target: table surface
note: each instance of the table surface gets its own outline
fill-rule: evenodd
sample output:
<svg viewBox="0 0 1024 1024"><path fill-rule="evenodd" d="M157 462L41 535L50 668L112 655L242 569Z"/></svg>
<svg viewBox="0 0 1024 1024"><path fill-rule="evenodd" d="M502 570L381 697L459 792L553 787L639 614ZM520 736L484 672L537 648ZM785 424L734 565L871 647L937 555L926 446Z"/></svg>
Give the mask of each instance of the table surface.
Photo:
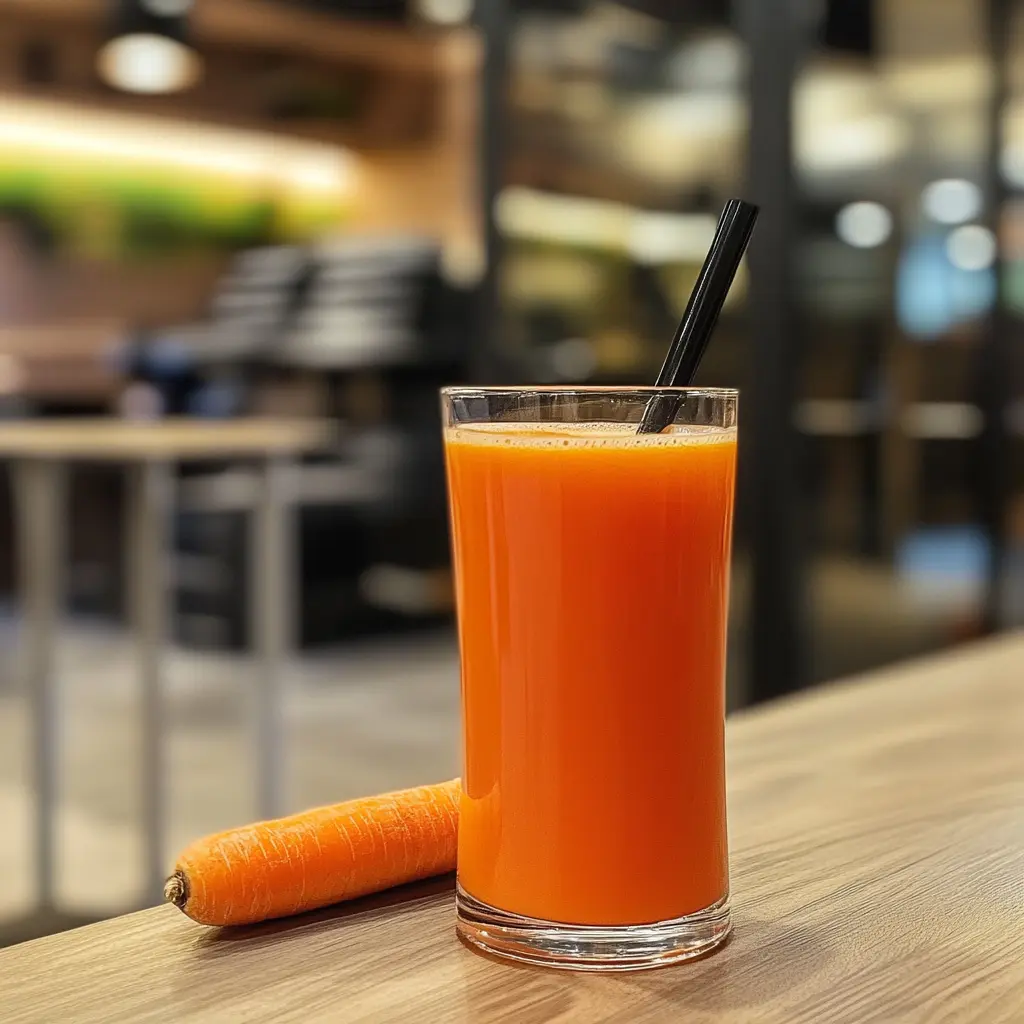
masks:
<svg viewBox="0 0 1024 1024"><path fill-rule="evenodd" d="M328 422L316 419L239 418L221 421L179 418L151 421L124 421L112 417L13 421L0 423L0 457L122 461L145 460L183 460L297 453L323 447L331 441L332 429Z"/></svg>
<svg viewBox="0 0 1024 1024"><path fill-rule="evenodd" d="M562 973L500 963L470 952L455 939L450 878L287 921L233 931L200 928L166 906L0 951L0 1017L5 1023L232 1022L488 1022L728 1022L732 1024L858 1024L885 1022L1020 1024L1024 1019L1024 635L1017 635L822 689L729 719L728 732L735 933L723 950L699 962L634 975L600 976Z"/></svg>

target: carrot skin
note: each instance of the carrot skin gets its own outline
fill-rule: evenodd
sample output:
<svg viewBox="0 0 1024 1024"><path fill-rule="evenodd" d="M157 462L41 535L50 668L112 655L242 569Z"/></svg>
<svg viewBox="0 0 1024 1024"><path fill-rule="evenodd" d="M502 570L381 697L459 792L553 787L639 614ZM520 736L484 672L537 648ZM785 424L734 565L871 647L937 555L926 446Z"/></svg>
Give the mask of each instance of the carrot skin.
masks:
<svg viewBox="0 0 1024 1024"><path fill-rule="evenodd" d="M314 909L453 870L456 863L460 782L456 780L317 808L277 820L257 823L208 836L191 844L180 854L164 895L197 923L220 926L250 924Z"/></svg>

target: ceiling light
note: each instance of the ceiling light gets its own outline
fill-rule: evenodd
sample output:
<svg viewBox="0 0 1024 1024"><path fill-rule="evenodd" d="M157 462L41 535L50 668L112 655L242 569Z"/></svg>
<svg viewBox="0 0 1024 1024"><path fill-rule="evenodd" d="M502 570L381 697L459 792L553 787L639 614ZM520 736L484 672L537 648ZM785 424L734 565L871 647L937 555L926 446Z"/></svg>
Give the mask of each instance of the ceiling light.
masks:
<svg viewBox="0 0 1024 1024"><path fill-rule="evenodd" d="M430 22L440 25L451 26L461 24L468 21L471 17L473 12L473 0L418 0L418 9L421 17Z"/></svg>
<svg viewBox="0 0 1024 1024"><path fill-rule="evenodd" d="M170 93L188 88L198 80L202 71L199 55L188 45L185 20L193 0L116 0L111 37L98 53L97 64L101 77L110 85L129 92L152 94Z"/></svg>
<svg viewBox="0 0 1024 1024"><path fill-rule="evenodd" d="M852 247L867 249L882 245L891 236L893 225L892 215L886 207L876 202L860 201L845 205L838 213L835 226L837 235L841 240Z"/></svg>
<svg viewBox="0 0 1024 1024"><path fill-rule="evenodd" d="M1024 147L1018 144L1008 144L1002 151L1000 159L1000 166L1001 174L1008 183L1017 188L1024 187Z"/></svg>
<svg viewBox="0 0 1024 1024"><path fill-rule="evenodd" d="M284 139L278 135L161 119L157 130L151 118L142 115L103 111L44 100L8 97L0 107L0 150L12 165L48 163L73 171L77 168L115 165L124 168L161 169L188 176L211 176L237 182L255 189L280 188L286 193L339 199L352 194L358 176L355 161L347 151L325 143Z"/></svg>
<svg viewBox="0 0 1024 1024"><path fill-rule="evenodd" d="M967 225L956 229L950 233L946 243L946 253L953 266L965 271L977 271L984 270L991 266L995 260L997 247L995 237L992 231L985 227L977 225Z"/></svg>
<svg viewBox="0 0 1024 1024"><path fill-rule="evenodd" d="M809 118L796 124L796 150L798 167L806 173L823 175L860 173L869 171L880 172L900 158L910 146L910 132L904 120L897 115L885 113L875 113L862 116Z"/></svg>
<svg viewBox="0 0 1024 1024"><path fill-rule="evenodd" d="M936 222L943 224L961 224L977 217L982 208L982 191L972 182L962 179L943 179L931 183L922 191L922 207L926 215Z"/></svg>
<svg viewBox="0 0 1024 1024"><path fill-rule="evenodd" d="M733 35L716 34L702 37L680 47L667 63L666 74L669 83L674 89L714 91L738 89L742 82L746 64L746 53L739 39Z"/></svg>

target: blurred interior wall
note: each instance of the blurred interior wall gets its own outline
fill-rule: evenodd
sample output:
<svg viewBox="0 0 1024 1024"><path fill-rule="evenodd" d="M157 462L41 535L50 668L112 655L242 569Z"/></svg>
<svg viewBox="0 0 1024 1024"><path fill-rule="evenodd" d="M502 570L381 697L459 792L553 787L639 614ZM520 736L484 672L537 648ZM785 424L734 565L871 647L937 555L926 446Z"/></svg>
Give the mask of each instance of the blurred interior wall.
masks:
<svg viewBox="0 0 1024 1024"><path fill-rule="evenodd" d="M360 154L358 192L347 229L369 232L423 233L439 239L456 276L473 277L482 261L480 191L475 151L478 122L478 81L483 51L476 36L466 33L455 33L440 50L438 58L445 66L437 132L428 142L413 149L369 151Z"/></svg>

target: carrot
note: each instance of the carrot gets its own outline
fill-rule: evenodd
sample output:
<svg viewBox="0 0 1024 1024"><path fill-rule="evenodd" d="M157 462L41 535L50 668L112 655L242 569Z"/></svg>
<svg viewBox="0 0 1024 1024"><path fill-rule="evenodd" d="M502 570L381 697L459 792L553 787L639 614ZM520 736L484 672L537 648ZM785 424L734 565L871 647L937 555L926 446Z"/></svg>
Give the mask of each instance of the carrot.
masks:
<svg viewBox="0 0 1024 1024"><path fill-rule="evenodd" d="M164 889L165 898L198 923L218 926L247 924L303 912L455 869L460 781L455 780L313 809L293 816L225 831L194 842L182 852Z"/></svg>

